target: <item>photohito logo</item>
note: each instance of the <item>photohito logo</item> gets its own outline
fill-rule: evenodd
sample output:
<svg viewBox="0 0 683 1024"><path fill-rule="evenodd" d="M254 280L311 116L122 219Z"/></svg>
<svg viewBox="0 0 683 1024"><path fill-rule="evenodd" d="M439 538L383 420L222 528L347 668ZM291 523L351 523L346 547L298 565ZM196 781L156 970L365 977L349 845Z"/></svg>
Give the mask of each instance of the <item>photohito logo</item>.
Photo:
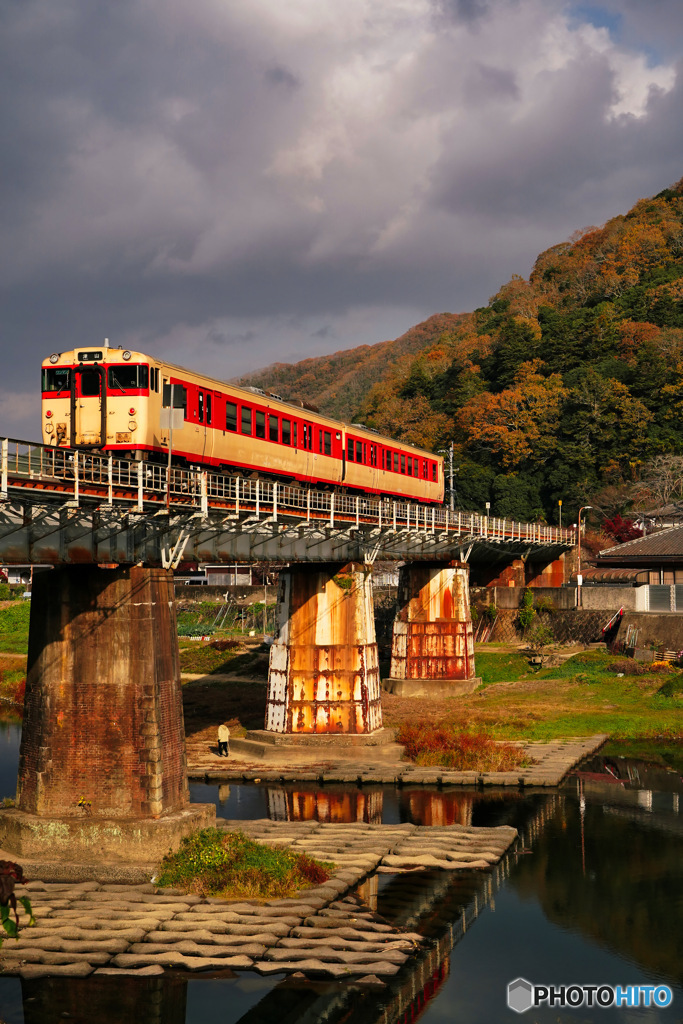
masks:
<svg viewBox="0 0 683 1024"><path fill-rule="evenodd" d="M508 984L507 997L508 1007L518 1013L523 1013L531 1008L546 1005L552 1007L576 1007L585 1006L612 1007L667 1007L672 1001L672 989L667 985L637 985L616 986L602 985L535 985L523 978L518 978Z"/></svg>

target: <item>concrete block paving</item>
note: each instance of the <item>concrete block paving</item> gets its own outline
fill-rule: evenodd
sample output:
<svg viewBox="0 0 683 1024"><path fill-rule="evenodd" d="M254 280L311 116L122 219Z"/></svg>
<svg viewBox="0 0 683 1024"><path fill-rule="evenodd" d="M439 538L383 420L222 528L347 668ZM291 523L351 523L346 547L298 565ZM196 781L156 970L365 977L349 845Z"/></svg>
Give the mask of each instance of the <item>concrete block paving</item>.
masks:
<svg viewBox="0 0 683 1024"><path fill-rule="evenodd" d="M513 828L422 827L411 825L330 824L260 821L218 823L227 828L238 828L254 838L322 857L337 866L329 880L292 898L266 901L229 901L158 889L151 885L111 885L103 883L48 883L37 881L16 889L19 895L30 895L37 926L29 930L27 917L22 910L20 938L5 940L0 954L0 971L28 978L52 975L84 976L93 973L157 974L169 967L192 971L253 970L262 974L302 972L336 978L373 975L379 978L394 975L424 941L420 935L391 925L353 896L345 895L353 884L375 870L398 872L428 867L487 869L498 860L518 835Z"/></svg>

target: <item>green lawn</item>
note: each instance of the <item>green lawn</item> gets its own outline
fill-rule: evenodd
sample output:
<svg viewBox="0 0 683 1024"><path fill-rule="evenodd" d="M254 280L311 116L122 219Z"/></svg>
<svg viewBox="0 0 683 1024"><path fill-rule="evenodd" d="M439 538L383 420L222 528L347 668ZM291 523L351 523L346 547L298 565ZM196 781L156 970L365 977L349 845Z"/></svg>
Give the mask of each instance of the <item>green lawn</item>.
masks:
<svg viewBox="0 0 683 1024"><path fill-rule="evenodd" d="M28 636L30 613L30 601L20 603L12 603L0 608L0 652L17 653L26 654L28 646Z"/></svg>

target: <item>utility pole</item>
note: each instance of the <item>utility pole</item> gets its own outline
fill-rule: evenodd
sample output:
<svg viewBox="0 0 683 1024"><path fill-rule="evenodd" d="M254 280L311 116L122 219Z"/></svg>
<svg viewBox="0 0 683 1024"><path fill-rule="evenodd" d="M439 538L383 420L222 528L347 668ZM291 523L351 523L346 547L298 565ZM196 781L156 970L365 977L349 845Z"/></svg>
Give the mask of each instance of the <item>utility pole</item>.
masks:
<svg viewBox="0 0 683 1024"><path fill-rule="evenodd" d="M449 447L446 449L440 449L439 454L448 455L449 463L450 496L449 500L450 508L450 512L454 511L454 441L451 441Z"/></svg>

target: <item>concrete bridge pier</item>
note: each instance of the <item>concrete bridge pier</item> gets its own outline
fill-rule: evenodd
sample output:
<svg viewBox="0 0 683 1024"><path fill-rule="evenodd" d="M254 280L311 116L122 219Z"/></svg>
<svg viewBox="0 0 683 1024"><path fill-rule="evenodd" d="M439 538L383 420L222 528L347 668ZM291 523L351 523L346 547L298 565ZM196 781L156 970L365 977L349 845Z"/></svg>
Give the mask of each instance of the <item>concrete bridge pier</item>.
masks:
<svg viewBox="0 0 683 1024"><path fill-rule="evenodd" d="M397 756L401 749L393 741L393 731L383 729L380 699L380 684L370 570L357 563L342 565L299 564L291 566L280 574L278 602L278 634L271 648L265 729L250 732L245 739L230 743L236 752L266 757L300 754L302 758L341 757L370 757Z"/></svg>
<svg viewBox="0 0 683 1024"><path fill-rule="evenodd" d="M390 678L382 683L385 690L400 696L441 698L471 692L482 682L475 674L474 649L468 586L469 566L463 562L439 563L420 562L407 564L400 568L397 611L393 629Z"/></svg>
<svg viewBox="0 0 683 1024"><path fill-rule="evenodd" d="M190 805L186 768L185 742L172 574L164 570L135 567L102 568L92 565L61 567L35 576L32 598L26 695L20 755L17 808L0 812L0 844L3 849L32 860L88 863L155 862L186 833L216 820L213 805Z"/></svg>

